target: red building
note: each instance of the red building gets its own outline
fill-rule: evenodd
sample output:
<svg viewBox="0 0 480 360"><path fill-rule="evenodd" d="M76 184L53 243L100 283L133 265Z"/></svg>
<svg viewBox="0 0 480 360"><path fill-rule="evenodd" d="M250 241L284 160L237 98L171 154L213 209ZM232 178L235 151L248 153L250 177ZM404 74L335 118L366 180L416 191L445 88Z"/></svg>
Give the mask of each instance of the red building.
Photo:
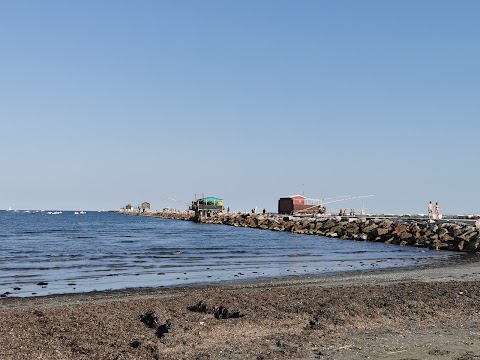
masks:
<svg viewBox="0 0 480 360"><path fill-rule="evenodd" d="M315 214L319 213L320 204L319 200L308 199L301 195L292 195L294 196L283 197L279 199L278 204L278 214L292 214L296 213L305 214Z"/></svg>

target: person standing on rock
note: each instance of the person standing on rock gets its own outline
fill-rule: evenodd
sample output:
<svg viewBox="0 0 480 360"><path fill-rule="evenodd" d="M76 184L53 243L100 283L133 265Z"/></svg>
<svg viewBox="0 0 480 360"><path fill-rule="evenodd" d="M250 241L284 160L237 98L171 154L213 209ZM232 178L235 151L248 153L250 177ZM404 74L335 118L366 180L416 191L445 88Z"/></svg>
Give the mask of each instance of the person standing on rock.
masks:
<svg viewBox="0 0 480 360"><path fill-rule="evenodd" d="M433 205L431 200L428 205L428 215L429 219L432 219L433 217Z"/></svg>
<svg viewBox="0 0 480 360"><path fill-rule="evenodd" d="M435 207L435 211L436 219L440 219L440 206L438 202L436 202Z"/></svg>

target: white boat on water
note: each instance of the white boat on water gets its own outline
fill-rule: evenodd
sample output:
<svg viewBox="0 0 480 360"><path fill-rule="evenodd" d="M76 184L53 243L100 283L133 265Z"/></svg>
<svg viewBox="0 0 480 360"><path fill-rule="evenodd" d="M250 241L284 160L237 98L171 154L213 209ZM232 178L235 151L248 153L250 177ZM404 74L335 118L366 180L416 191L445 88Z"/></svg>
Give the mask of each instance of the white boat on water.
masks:
<svg viewBox="0 0 480 360"><path fill-rule="evenodd" d="M84 211L79 211L81 212L75 211L74 214L77 215L82 214L86 214L86 212Z"/></svg>
<svg viewBox="0 0 480 360"><path fill-rule="evenodd" d="M12 208L10 207L6 210L8 211L12 211Z"/></svg>

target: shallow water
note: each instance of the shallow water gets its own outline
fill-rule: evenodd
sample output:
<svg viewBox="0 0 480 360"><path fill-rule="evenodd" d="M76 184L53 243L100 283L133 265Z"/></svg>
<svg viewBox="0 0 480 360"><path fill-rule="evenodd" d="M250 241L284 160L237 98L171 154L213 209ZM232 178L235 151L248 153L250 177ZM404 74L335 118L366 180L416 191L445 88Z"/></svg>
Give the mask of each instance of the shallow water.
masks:
<svg viewBox="0 0 480 360"><path fill-rule="evenodd" d="M53 215L44 212L0 211L0 293L9 296L34 296L143 287L177 286L197 284L305 275L315 275L336 272L366 269L374 269L427 264L433 261L441 261L460 254L377 243L352 241L263 230L216 225L191 223L193 222L131 216L105 212L89 212L83 215L76 215L72 212Z"/></svg>

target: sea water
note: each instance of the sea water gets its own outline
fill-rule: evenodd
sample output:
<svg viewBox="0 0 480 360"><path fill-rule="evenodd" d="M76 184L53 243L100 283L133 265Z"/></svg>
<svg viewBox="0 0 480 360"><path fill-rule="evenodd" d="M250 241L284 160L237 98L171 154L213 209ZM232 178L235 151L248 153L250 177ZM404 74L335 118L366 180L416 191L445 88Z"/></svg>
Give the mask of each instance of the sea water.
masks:
<svg viewBox="0 0 480 360"><path fill-rule="evenodd" d="M30 296L112 290L145 287L151 288L235 282L241 280L255 280L294 276L319 275L336 272L420 265L446 260L459 254L411 247L403 247L379 243L333 239L325 237L255 229L196 223L184 221L124 215L110 212L88 212L82 215L64 211L60 214L53 214L43 211L0 211L0 293L3 297Z"/></svg>

